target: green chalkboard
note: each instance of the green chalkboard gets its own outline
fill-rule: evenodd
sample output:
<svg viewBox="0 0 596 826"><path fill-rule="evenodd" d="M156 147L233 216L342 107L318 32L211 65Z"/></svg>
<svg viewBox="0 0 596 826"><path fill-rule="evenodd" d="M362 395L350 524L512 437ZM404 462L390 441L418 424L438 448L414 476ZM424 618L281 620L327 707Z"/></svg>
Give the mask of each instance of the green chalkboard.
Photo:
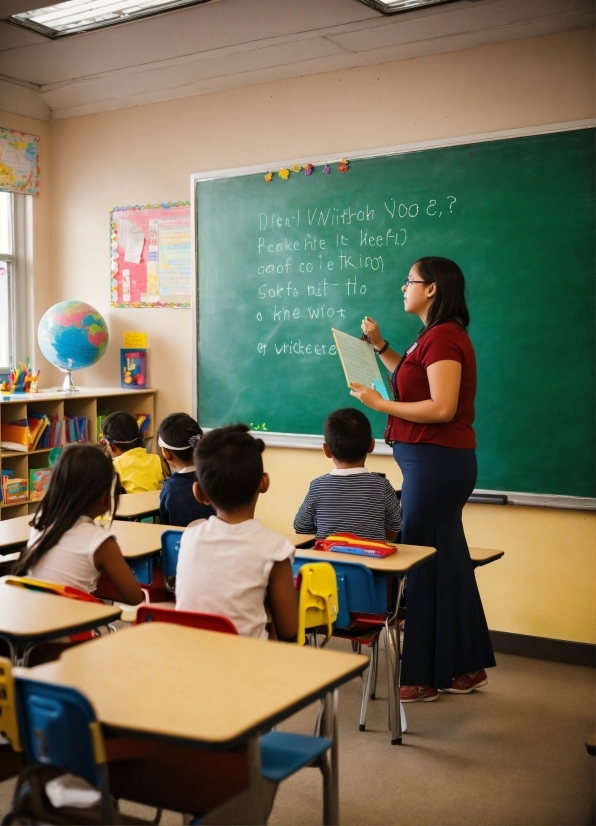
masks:
<svg viewBox="0 0 596 826"><path fill-rule="evenodd" d="M434 253L455 259L465 272L472 322L469 330L479 361L476 418L480 489L595 497L594 414L595 284L594 129L583 129L352 160L345 175L338 171L336 161L327 175L320 164L309 177L302 172L266 183L262 173L196 180L198 299L198 420L208 428L239 420L270 432L321 435L324 418L333 409L358 403L349 395L338 356L334 353L331 325L359 336L360 319L366 314L378 320L383 334L400 353L415 339L420 321L404 313L400 288L413 260ZM385 418L371 411L375 437L383 436Z"/></svg>

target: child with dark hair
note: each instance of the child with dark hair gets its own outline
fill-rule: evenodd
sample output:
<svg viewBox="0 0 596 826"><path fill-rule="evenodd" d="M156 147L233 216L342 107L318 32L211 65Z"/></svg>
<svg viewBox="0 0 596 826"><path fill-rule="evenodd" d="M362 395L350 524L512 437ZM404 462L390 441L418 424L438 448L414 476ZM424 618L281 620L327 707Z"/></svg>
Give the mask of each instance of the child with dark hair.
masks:
<svg viewBox="0 0 596 826"><path fill-rule="evenodd" d="M141 438L137 421L133 415L124 411L117 411L107 416L103 422L102 429L103 437L102 441L107 447L108 452L113 459L114 468L118 474L121 486L126 493L136 493L161 489L164 479L160 456L148 453L144 446Z"/></svg>
<svg viewBox="0 0 596 826"><path fill-rule="evenodd" d="M94 521L97 517L109 512L112 518L118 504L118 478L109 459L96 445L72 444L63 450L53 470L48 489L31 521L31 532L28 544L13 568L13 574L21 576L27 575L40 579L77 588L91 594L96 588L100 573L105 573L127 604L139 604L144 598L140 587L125 561L113 533Z"/></svg>
<svg viewBox="0 0 596 826"><path fill-rule="evenodd" d="M297 605L291 566L295 548L284 537L265 528L254 516L258 496L269 488L269 476L263 470L262 453L265 446L262 440L251 437L247 425L239 424L212 430L195 444L194 453L197 481L194 485L194 493L198 501L215 507L216 516L186 530L182 537L176 577L176 609L219 614L228 617L241 635L267 640L265 599L269 603L277 635L280 639L291 640L297 633Z"/></svg>
<svg viewBox="0 0 596 826"><path fill-rule="evenodd" d="M161 422L158 433L158 443L166 460L174 472L164 482L160 497L159 517L162 524L186 527L189 523L215 515L215 509L210 505L205 505L197 501L193 493L193 485L197 481L193 456L194 446L204 433L196 421L186 413L172 413Z"/></svg>
<svg viewBox="0 0 596 826"><path fill-rule="evenodd" d="M335 411L327 417L324 426L324 438L323 451L327 457L333 459L336 469L312 481L307 495L294 520L294 528L297 533L316 533L316 538L324 538L332 534L350 532L363 538L375 540L395 539L401 528L400 509L395 492L387 479L366 469L365 464L366 456L374 450L374 441L369 420L361 411L353 408L344 408Z"/></svg>

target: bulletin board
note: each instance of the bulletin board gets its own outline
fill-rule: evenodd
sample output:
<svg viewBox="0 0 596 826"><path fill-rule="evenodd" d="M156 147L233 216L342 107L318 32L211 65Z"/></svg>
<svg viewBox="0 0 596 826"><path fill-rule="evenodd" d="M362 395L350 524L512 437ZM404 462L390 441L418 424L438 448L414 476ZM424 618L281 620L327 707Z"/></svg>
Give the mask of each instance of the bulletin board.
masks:
<svg viewBox="0 0 596 826"><path fill-rule="evenodd" d="M191 306L191 253L190 208L189 201L154 205L118 207L112 209L110 215L111 239L111 307L187 308Z"/></svg>

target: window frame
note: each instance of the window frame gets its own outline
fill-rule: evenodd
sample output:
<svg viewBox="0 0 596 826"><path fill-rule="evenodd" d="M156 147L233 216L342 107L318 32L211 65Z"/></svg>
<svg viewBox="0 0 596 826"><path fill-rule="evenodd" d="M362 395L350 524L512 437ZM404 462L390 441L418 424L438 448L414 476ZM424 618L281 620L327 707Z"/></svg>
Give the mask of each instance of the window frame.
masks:
<svg viewBox="0 0 596 826"><path fill-rule="evenodd" d="M32 348L31 333L33 327L30 283L32 271L32 231L33 197L20 193L9 193L11 201L11 254L0 252L0 260L7 262L8 276L8 309L9 339L8 343L9 365L0 364L0 373L4 374L17 365L19 360L23 360L28 357L32 359L35 354Z"/></svg>

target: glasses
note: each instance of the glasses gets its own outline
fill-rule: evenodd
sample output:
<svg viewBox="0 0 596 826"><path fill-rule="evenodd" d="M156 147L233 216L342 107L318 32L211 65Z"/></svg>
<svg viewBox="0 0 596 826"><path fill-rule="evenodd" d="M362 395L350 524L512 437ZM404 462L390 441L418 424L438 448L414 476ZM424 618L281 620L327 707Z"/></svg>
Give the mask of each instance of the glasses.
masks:
<svg viewBox="0 0 596 826"><path fill-rule="evenodd" d="M419 280L416 280L412 279L408 276L409 277L405 277L404 284L407 288L410 284L418 283L427 284L432 283L434 282L427 282Z"/></svg>

